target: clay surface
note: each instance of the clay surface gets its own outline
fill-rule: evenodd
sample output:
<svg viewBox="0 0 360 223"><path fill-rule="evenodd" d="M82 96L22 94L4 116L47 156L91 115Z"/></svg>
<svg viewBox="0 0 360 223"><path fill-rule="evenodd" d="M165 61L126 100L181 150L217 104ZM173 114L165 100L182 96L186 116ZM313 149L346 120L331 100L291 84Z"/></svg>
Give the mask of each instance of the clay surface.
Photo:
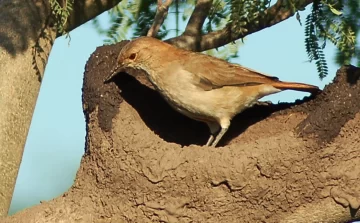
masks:
<svg viewBox="0 0 360 223"><path fill-rule="evenodd" d="M360 194L360 123L359 102L355 100L359 95L359 69L351 66L340 69L334 82L325 88L324 92L319 95L292 103L272 104L260 103L236 117L219 148L203 147L209 134L206 125L190 119L172 110L149 83L143 73L132 70L118 76L114 82L106 85L102 83L115 65L117 55L124 43L98 48L90 58L86 67L83 92L84 111L87 118L86 152L73 187L62 196L6 219L2 222L196 222L347 222L359 218Z"/></svg>
<svg viewBox="0 0 360 223"><path fill-rule="evenodd" d="M255 220L251 213L256 213L260 207L262 213L257 220L262 221L280 210L295 211L301 206L315 199L330 197L330 187L318 177L328 174L336 176L344 174L343 169L337 170L333 168L331 173L327 173L326 165L318 162L312 151L317 150L327 143L345 139L339 136L340 131L359 133L356 124L347 130L343 128L347 122L354 119L360 108L356 95L360 95L359 69L348 65L339 70L333 84L327 86L321 94L291 103L283 103L276 105L261 102L235 117L229 130L220 145L226 147L217 149L201 147L206 141L209 133L206 125L188 118L174 111L152 87L142 71L129 70L121 74L110 85L103 88L114 89L118 92L117 96L105 97L106 103L113 104L117 109L107 110L101 107L102 97L96 106L99 112L112 115L99 117L99 123L114 123L109 135L110 147L116 153L117 148L122 147L126 153L136 154L140 159L127 160L120 164L124 168L128 166L143 177L129 180L137 192L152 191L150 198L134 196L142 202L135 204L143 210L152 210L150 216L146 216L147 220L158 221L174 218L174 221L192 221L200 222L205 219L217 221L220 219L235 222L239 216L248 216L248 221ZM116 62L116 57L109 56L108 67L113 67ZM352 150L359 140L351 137L344 140L353 143ZM109 51L106 47L98 49L99 54L106 55ZM313 182L322 184L321 189L314 189ZM99 125L105 133L110 130ZM351 178L358 179L357 171ZM277 215L271 222L280 220ZM198 213L194 216L188 216L192 212ZM124 101L118 99L119 94ZM104 71L99 67L99 73ZM320 150L319 153L329 153ZM183 215L176 212L187 213ZM171 206L171 211L166 209ZM277 195L279 199L273 199ZM97 73L96 69L91 72Z"/></svg>

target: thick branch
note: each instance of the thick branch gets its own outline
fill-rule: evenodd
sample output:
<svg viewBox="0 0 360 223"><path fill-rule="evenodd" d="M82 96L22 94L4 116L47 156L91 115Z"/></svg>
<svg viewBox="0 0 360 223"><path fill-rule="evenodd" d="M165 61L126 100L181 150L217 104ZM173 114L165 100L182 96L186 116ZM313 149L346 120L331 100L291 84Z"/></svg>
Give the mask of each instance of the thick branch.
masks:
<svg viewBox="0 0 360 223"><path fill-rule="evenodd" d="M78 1L74 1L74 6L73 10L70 15L69 22L67 25L66 31L70 32L72 30L92 19L99 15L105 11L106 11L117 5L121 0L84 0L80 1L76 0Z"/></svg>
<svg viewBox="0 0 360 223"><path fill-rule="evenodd" d="M202 27L206 18L207 17L212 5L212 0L198 0L194 10L190 18L183 35L194 36L200 35L201 33Z"/></svg>
<svg viewBox="0 0 360 223"><path fill-rule="evenodd" d="M172 1L173 0L166 0L163 4L162 0L158 0L158 4L157 11L155 16L154 21L152 25L147 34L147 36L154 37L156 36L167 15L168 13L169 6L171 5Z"/></svg>
<svg viewBox="0 0 360 223"><path fill-rule="evenodd" d="M276 3L266 10L263 17L258 20L258 23L249 23L242 28L241 32L238 30L234 30L231 24L220 30L209 33L202 36L200 43L196 43L195 38L187 35L183 35L178 37L172 38L166 41L167 42L176 46L182 48L195 51L203 51L223 46L238 39L242 38L248 35L269 27L285 20L293 16L295 12L289 8L285 8L283 4L284 0L278 0ZM313 2L313 0L300 0L296 2L296 6L298 9L302 9Z"/></svg>

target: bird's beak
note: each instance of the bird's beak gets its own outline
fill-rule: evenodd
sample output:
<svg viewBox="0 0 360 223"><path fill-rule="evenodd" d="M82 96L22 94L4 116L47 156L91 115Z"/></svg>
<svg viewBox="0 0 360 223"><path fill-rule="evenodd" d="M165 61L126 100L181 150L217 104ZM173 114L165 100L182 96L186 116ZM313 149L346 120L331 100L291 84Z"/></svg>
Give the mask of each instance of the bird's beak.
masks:
<svg viewBox="0 0 360 223"><path fill-rule="evenodd" d="M122 64L118 64L111 70L110 74L111 73L104 81L104 83L107 83L111 81L111 79L119 73L123 71L124 71L124 65Z"/></svg>

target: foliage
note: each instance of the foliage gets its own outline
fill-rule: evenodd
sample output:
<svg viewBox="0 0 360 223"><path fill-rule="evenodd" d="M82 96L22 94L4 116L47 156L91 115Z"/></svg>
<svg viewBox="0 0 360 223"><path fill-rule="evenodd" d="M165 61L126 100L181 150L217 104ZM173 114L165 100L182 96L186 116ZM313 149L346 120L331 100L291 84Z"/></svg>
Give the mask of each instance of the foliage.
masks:
<svg viewBox="0 0 360 223"><path fill-rule="evenodd" d="M344 28L346 30L350 30L356 35L354 36L357 37L360 31L360 1L358 0L347 0L349 1L344 1L343 8L343 12ZM357 60L357 66L360 67L360 45L355 46L353 53L353 57L352 56L352 52L350 49L350 53L346 48L345 50L341 48L338 49L337 54L335 58L336 63L340 64L349 64L351 61L353 59ZM344 35L340 41L342 42L346 42L348 37ZM355 37L355 45L356 43L356 39Z"/></svg>
<svg viewBox="0 0 360 223"><path fill-rule="evenodd" d="M106 30L102 28L97 18L92 21L94 26L100 34L105 34L107 38L105 41L106 44L112 44L120 41L126 39L138 36L145 36L147 32L151 26L156 12L156 1L140 0L122 0L116 7L112 8L109 12L110 18L110 22L111 26ZM165 37L170 30L167 30L165 25L162 25L157 37L160 39L166 38ZM129 36L130 32L132 35Z"/></svg>
<svg viewBox="0 0 360 223"><path fill-rule="evenodd" d="M47 59L49 55L43 48L44 44L40 44L46 42L53 44L53 40L51 36L47 32L45 28L52 22L53 22L58 33L58 34L62 35L66 34L67 38L70 35L65 31L68 19L73 7L74 0L65 0L61 1L57 0L50 0L51 14L52 15L47 18L45 26L42 29L33 46L32 47L32 66L36 73L39 82L43 81L40 69L44 69L46 64Z"/></svg>
<svg viewBox="0 0 360 223"><path fill-rule="evenodd" d="M208 18L204 25L203 29L203 33L208 33L225 27L231 19L231 15L229 5L225 1L221 0L214 0L214 1L207 18ZM242 42L237 41L237 42L229 44L219 49L213 49L205 51L206 54L220 58L228 61L231 59L238 57L238 50Z"/></svg>
<svg viewBox="0 0 360 223"><path fill-rule="evenodd" d="M57 30L59 34L63 35L66 34L68 38L69 34L65 31L68 19L73 8L74 0L67 0L61 1L61 5L58 0L50 0L50 5L52 13L52 14L54 17L54 23Z"/></svg>
<svg viewBox="0 0 360 223"><path fill-rule="evenodd" d="M328 40L337 47L338 51L336 58L336 62L340 64L349 64L354 55L359 58L359 66L360 64L360 49L356 47L356 37L360 29L360 9L358 0L337 1L333 0L315 0L312 5L311 13L306 17L305 26L305 47L310 61L315 61L320 78L324 78L327 74L327 64L323 51ZM265 26L264 25L268 18L267 9L274 5L274 1L268 0L213 0L213 4L201 31L203 35L229 26L232 35L241 36L245 36L249 28ZM109 12L111 26L107 29L103 29L96 18L93 23L98 32L107 36L105 43L109 44L117 42L121 40L145 35L151 26L156 12L156 0L124 0ZM166 21L161 27L160 31L156 37L160 39L168 38L173 35L175 30L176 36L181 35L181 29L189 18L195 6L195 0L175 0L170 8L168 17L175 18L175 24ZM238 56L238 51L241 41L234 44L229 44L219 49L214 49L203 52L228 60ZM304 0L284 0L282 1L276 1L281 3L281 10L287 10L294 14L301 24L299 11L305 10L299 5Z"/></svg>
<svg viewBox="0 0 360 223"><path fill-rule="evenodd" d="M326 1L314 1L311 13L307 16L305 26L305 45L310 61L315 60L320 78L324 78L327 74L327 65L323 51L326 45L327 40L333 43L338 49L337 58L337 63L341 65L344 64L349 64L351 59L355 55L356 35L357 29L354 20L358 19L353 15L344 13L346 5L345 5L340 1L333 1L330 0ZM359 4L352 7L359 9ZM343 1L348 4L353 1Z"/></svg>
<svg viewBox="0 0 360 223"><path fill-rule="evenodd" d="M105 44L112 44L123 40L146 35L153 22L156 11L156 1L140 0L124 0L115 7L109 11L111 26L107 29L103 29L98 19L94 19L92 22L98 33L106 35ZM175 16L176 24L171 24L171 28L167 30L167 23L163 24L157 36L158 39L164 39L175 32L178 36L181 19L182 23L188 20L194 8L195 2L194 0L175 0L169 11L169 16ZM220 3L213 5L211 12L211 18L210 15L203 32L207 32L209 28L213 29L217 29L225 26L226 23L223 16L227 13L229 18L229 13L225 12L224 5L225 7L224 1L220 0L216 0ZM228 60L232 58L238 57L237 50L240 43L225 46L218 49L214 49L204 52L204 53ZM219 13L220 9L224 13Z"/></svg>

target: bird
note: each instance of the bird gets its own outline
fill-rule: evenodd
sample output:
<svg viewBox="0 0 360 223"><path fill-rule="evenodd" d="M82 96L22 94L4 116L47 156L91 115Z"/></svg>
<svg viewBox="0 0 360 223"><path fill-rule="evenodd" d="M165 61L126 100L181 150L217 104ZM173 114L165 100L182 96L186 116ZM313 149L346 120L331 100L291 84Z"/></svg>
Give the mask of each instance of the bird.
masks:
<svg viewBox="0 0 360 223"><path fill-rule="evenodd" d="M276 77L267 75L251 69L235 64L201 53L184 50L152 37L139 37L130 41L121 49L117 59L116 65L112 70L110 75L104 79L104 83L108 83L118 74L126 68L131 68L145 71L148 78L154 87L171 107L182 114L192 119L206 123L210 131L210 136L205 145L208 146L216 147L221 139L229 128L232 118L239 113L255 104L257 100L267 95L273 94L285 90L292 90L313 93L317 93L321 90L316 86L307 84L281 81Z"/></svg>

